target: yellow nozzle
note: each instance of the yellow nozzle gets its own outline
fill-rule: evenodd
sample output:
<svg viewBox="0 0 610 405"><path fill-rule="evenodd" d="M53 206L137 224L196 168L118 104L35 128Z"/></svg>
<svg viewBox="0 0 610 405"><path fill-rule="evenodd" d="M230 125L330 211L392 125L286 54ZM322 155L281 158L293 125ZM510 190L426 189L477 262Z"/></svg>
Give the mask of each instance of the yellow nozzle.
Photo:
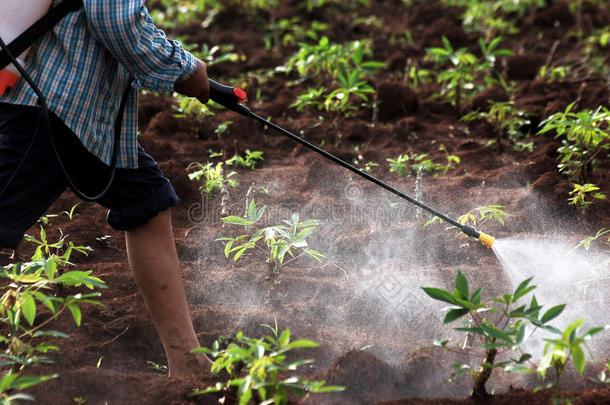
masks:
<svg viewBox="0 0 610 405"><path fill-rule="evenodd" d="M494 242L495 242L495 238L489 235L482 232L480 232L480 237L479 235L478 241L488 248L491 248Z"/></svg>

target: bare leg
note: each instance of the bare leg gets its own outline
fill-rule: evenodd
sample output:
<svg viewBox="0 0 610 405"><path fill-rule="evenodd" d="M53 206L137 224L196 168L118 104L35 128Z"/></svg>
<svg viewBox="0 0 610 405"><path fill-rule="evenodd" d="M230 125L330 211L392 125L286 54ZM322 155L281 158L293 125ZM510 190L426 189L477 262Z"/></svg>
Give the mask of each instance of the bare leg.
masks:
<svg viewBox="0 0 610 405"><path fill-rule="evenodd" d="M135 229L126 232L126 242L128 257L132 272L163 344L168 362L169 371L171 376L183 376L201 373L206 363L210 361L201 356L196 357L188 352L192 349L199 346L189 313L181 274L179 261L176 250L172 230L170 209L160 213L145 224Z"/></svg>

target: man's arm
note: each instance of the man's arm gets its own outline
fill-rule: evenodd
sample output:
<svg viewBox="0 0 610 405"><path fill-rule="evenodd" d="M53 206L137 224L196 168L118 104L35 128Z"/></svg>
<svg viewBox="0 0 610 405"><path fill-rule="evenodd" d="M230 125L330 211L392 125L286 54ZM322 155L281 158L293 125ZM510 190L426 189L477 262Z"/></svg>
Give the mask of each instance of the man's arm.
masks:
<svg viewBox="0 0 610 405"><path fill-rule="evenodd" d="M167 38L164 32L155 26L142 0L126 0L114 1L84 0L84 6L90 31L116 59L124 65L141 85L154 91L165 92L175 90L190 97L196 97L203 102L208 102L209 88L205 63L200 61L182 47L177 41Z"/></svg>

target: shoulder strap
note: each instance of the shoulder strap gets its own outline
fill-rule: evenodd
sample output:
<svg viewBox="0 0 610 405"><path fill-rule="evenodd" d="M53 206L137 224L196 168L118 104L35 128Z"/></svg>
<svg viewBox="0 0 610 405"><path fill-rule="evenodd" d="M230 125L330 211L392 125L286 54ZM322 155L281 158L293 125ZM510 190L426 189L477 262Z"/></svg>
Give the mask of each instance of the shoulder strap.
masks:
<svg viewBox="0 0 610 405"><path fill-rule="evenodd" d="M79 9L82 5L82 0L64 0L58 5L50 9L48 13L41 18L24 32L7 45L13 55L19 55L31 46L47 32L51 30L54 26L68 14ZM12 62L4 49L0 50L0 69L3 69Z"/></svg>

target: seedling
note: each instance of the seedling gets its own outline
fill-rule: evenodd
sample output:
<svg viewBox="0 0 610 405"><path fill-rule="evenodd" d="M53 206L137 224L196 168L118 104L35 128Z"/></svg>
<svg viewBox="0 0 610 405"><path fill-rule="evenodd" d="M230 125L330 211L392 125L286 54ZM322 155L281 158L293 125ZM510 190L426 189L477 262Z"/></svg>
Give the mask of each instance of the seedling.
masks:
<svg viewBox="0 0 610 405"><path fill-rule="evenodd" d="M457 221L461 224L466 225L470 225L474 227L480 226L485 223L491 220L497 221L500 225L505 226L505 218L512 215L505 212L502 205L488 205L484 206L479 206L472 209L465 214L459 216ZM442 218L434 217L424 224L424 227L437 222L439 223L443 223ZM450 226L445 229L458 229L454 226ZM464 233L459 230L458 235L464 235Z"/></svg>
<svg viewBox="0 0 610 405"><path fill-rule="evenodd" d="M187 168L187 170L194 170L187 175L191 181L196 180L201 180L202 184L199 186L199 190L206 193L209 196L213 196L220 192L224 184L233 187L240 185L237 181L231 178L237 174L236 172L232 171L225 175L223 169L223 162L219 162L215 165L211 162L207 162L205 165L198 162L193 162Z"/></svg>
<svg viewBox="0 0 610 405"><path fill-rule="evenodd" d="M237 389L236 394L241 405L247 404L251 401L262 404L287 405L290 392L302 397L316 393L326 393L344 391L345 387L335 386L326 386L326 381L311 381L291 374L304 364L310 364L314 360L301 360L287 361L288 353L296 349L315 348L318 344L310 340L297 340L291 341L291 332L289 328L280 332L276 322L274 327L267 325L261 325L272 332L258 339L247 337L241 332L237 333L235 341L231 343L225 348L221 350L219 341L215 341L211 348L199 348L192 350L192 353L204 353L211 356L215 360L212 367L212 372L217 373L224 370L230 375L230 380L224 383L220 382L213 386L202 390L195 391L192 395L200 395Z"/></svg>
<svg viewBox="0 0 610 405"><path fill-rule="evenodd" d="M577 245L571 250L575 250L581 247L582 247L586 250L589 250L592 243L593 242L597 240L601 237L609 233L610 233L610 229L607 230L603 228L599 230L598 230L596 234L596 235L588 237L580 241L578 245ZM610 242L610 234L605 241Z"/></svg>
<svg viewBox="0 0 610 405"><path fill-rule="evenodd" d="M214 131L215 135L216 133L219 139L223 136L222 135L228 132L229 128L233 123L233 121L228 120L221 123L220 123Z"/></svg>
<svg viewBox="0 0 610 405"><path fill-rule="evenodd" d="M3 352L0 356L2 364L10 369L0 380L0 402L9 403L22 399L32 399L31 396L15 392L57 377L57 374L38 376L24 376L26 369L37 363L54 363L44 354L59 349L45 339L50 338L65 338L69 336L61 332L43 329L69 310L76 325L80 326L82 319L81 304L103 305L96 300L100 296L99 292L69 294L65 296L58 295L59 287L76 287L83 286L90 289L107 287L103 281L91 275L91 271L65 270L70 265L70 255L75 251L86 254L86 249L75 245L71 242L64 248L64 236L56 243L49 242L42 226L40 240L30 237L25 239L38 245L30 262L11 264L0 268L0 278L5 280L1 288L4 292L0 299L0 320L4 325L0 340ZM38 315L43 304L45 308L43 320L39 320Z"/></svg>
<svg viewBox="0 0 610 405"><path fill-rule="evenodd" d="M445 175L449 169L453 168L455 164L460 164L460 159L458 156L447 153L447 163L443 165L435 162L430 158L428 154L411 155L399 155L396 159L390 158L386 159L390 164L390 172L395 172L400 176L405 176L411 173L415 175L421 171L432 172L434 177L441 175ZM439 150L447 152L445 147L442 144Z"/></svg>
<svg viewBox="0 0 610 405"><path fill-rule="evenodd" d="M583 185L577 184L573 184L573 190L569 192L571 196L568 200L570 205L573 205L581 209L582 212L585 212L589 206L593 204L595 200L602 200L606 198L606 195L598 192L599 188L593 184L588 183Z"/></svg>
<svg viewBox="0 0 610 405"><path fill-rule="evenodd" d="M257 161L260 161L264 160L262 151L251 151L247 148L244 152L246 157L242 157L238 155L235 155L224 163L228 165L242 166L254 170L256 165Z"/></svg>
<svg viewBox="0 0 610 405"><path fill-rule="evenodd" d="M494 132L496 136L496 144L499 150L503 150L502 143L502 139L505 133L513 144L513 150L518 151L527 150L531 152L534 147L533 142L528 142L529 134L522 132L522 128L529 126L531 122L523 111L516 108L513 101L501 102L489 101L489 109L486 111L476 111L465 115L459 120L464 121L471 121L477 119L482 119L488 122L494 128Z"/></svg>
<svg viewBox="0 0 610 405"><path fill-rule="evenodd" d="M584 348L587 341L597 334L609 328L601 326L589 329L580 336L577 335L582 326L584 320L581 318L566 327L563 331L552 329L549 330L559 337L552 339L543 339L547 342L544 348L543 357L536 370L544 380L549 367L554 370L554 378L552 384L556 391L555 398L559 400L561 387L560 382L561 376L564 372L569 361L571 360L578 373L582 376L586 365L586 360Z"/></svg>
<svg viewBox="0 0 610 405"><path fill-rule="evenodd" d="M511 56L512 52L506 49L498 49L502 37L494 38L488 44L481 38L479 43L483 57L481 61L473 54L468 52L466 47L454 49L449 40L444 35L442 39L443 47L435 47L427 49L425 59L433 61L441 67L447 66L445 70L440 71L437 76L437 82L442 85L441 95L446 101L454 106L459 113L461 111L462 99L470 97L482 89L475 85L476 74L481 73L488 87L496 82L491 78L490 71L494 64L497 57Z"/></svg>
<svg viewBox="0 0 610 405"><path fill-rule="evenodd" d="M284 220L285 225L277 225L259 228L251 233L243 234L236 237L222 237L215 240L225 243L224 253L227 258L233 255L233 260L237 261L247 250L256 248L267 252L267 261L276 274L282 266L304 255L308 255L318 261L326 257L324 254L309 248L306 238L313 232L319 224L318 220L299 221L299 215L295 213L290 220ZM253 198L249 203L246 217L230 216L222 218L223 223L245 227L249 232L261 219L267 207L257 208ZM266 249L261 248L257 243L262 240L266 244ZM291 260L285 261L287 255L291 256ZM301 253L295 255L296 250Z"/></svg>
<svg viewBox="0 0 610 405"><path fill-rule="evenodd" d="M558 165L559 171L564 173L570 180L587 183L593 171L599 164L599 155L605 151L610 150L610 133L604 128L610 124L610 110L601 106L594 110L585 110L578 112L572 112L575 103L571 103L564 112L555 113L541 122L539 135L554 130L556 134L555 138L562 138L562 146L558 149L560 162Z"/></svg>
<svg viewBox="0 0 610 405"><path fill-rule="evenodd" d="M215 113L210 109L208 105L200 103L198 100L193 98L184 96L177 94L175 97L178 103L174 108L177 112L173 116L180 118L187 117L196 125L200 125L207 120L208 116L213 116Z"/></svg>
<svg viewBox="0 0 610 405"><path fill-rule="evenodd" d="M554 306L541 314L542 307L533 295L528 306L518 302L537 287L530 284L531 277L520 283L513 293L509 293L482 301L482 287L470 292L466 277L458 270L455 280L455 288L451 291L430 287L423 287L424 292L433 299L447 303L451 305L447 310L443 323L448 324L464 317L469 317L461 326L453 329L474 336L476 347L469 348L449 345L449 340L436 340L435 345L451 351L463 352L467 349L471 349L484 359L477 370L472 370L466 363L453 366L459 373L468 372L473 379L472 398L483 399L489 397L485 386L495 368L505 368L511 371L520 371L525 368L523 364L531 358L530 354L524 352L521 347L525 341L528 327L557 331L547 323L560 315L566 304ZM498 363L499 355L507 352L515 352L519 356Z"/></svg>

